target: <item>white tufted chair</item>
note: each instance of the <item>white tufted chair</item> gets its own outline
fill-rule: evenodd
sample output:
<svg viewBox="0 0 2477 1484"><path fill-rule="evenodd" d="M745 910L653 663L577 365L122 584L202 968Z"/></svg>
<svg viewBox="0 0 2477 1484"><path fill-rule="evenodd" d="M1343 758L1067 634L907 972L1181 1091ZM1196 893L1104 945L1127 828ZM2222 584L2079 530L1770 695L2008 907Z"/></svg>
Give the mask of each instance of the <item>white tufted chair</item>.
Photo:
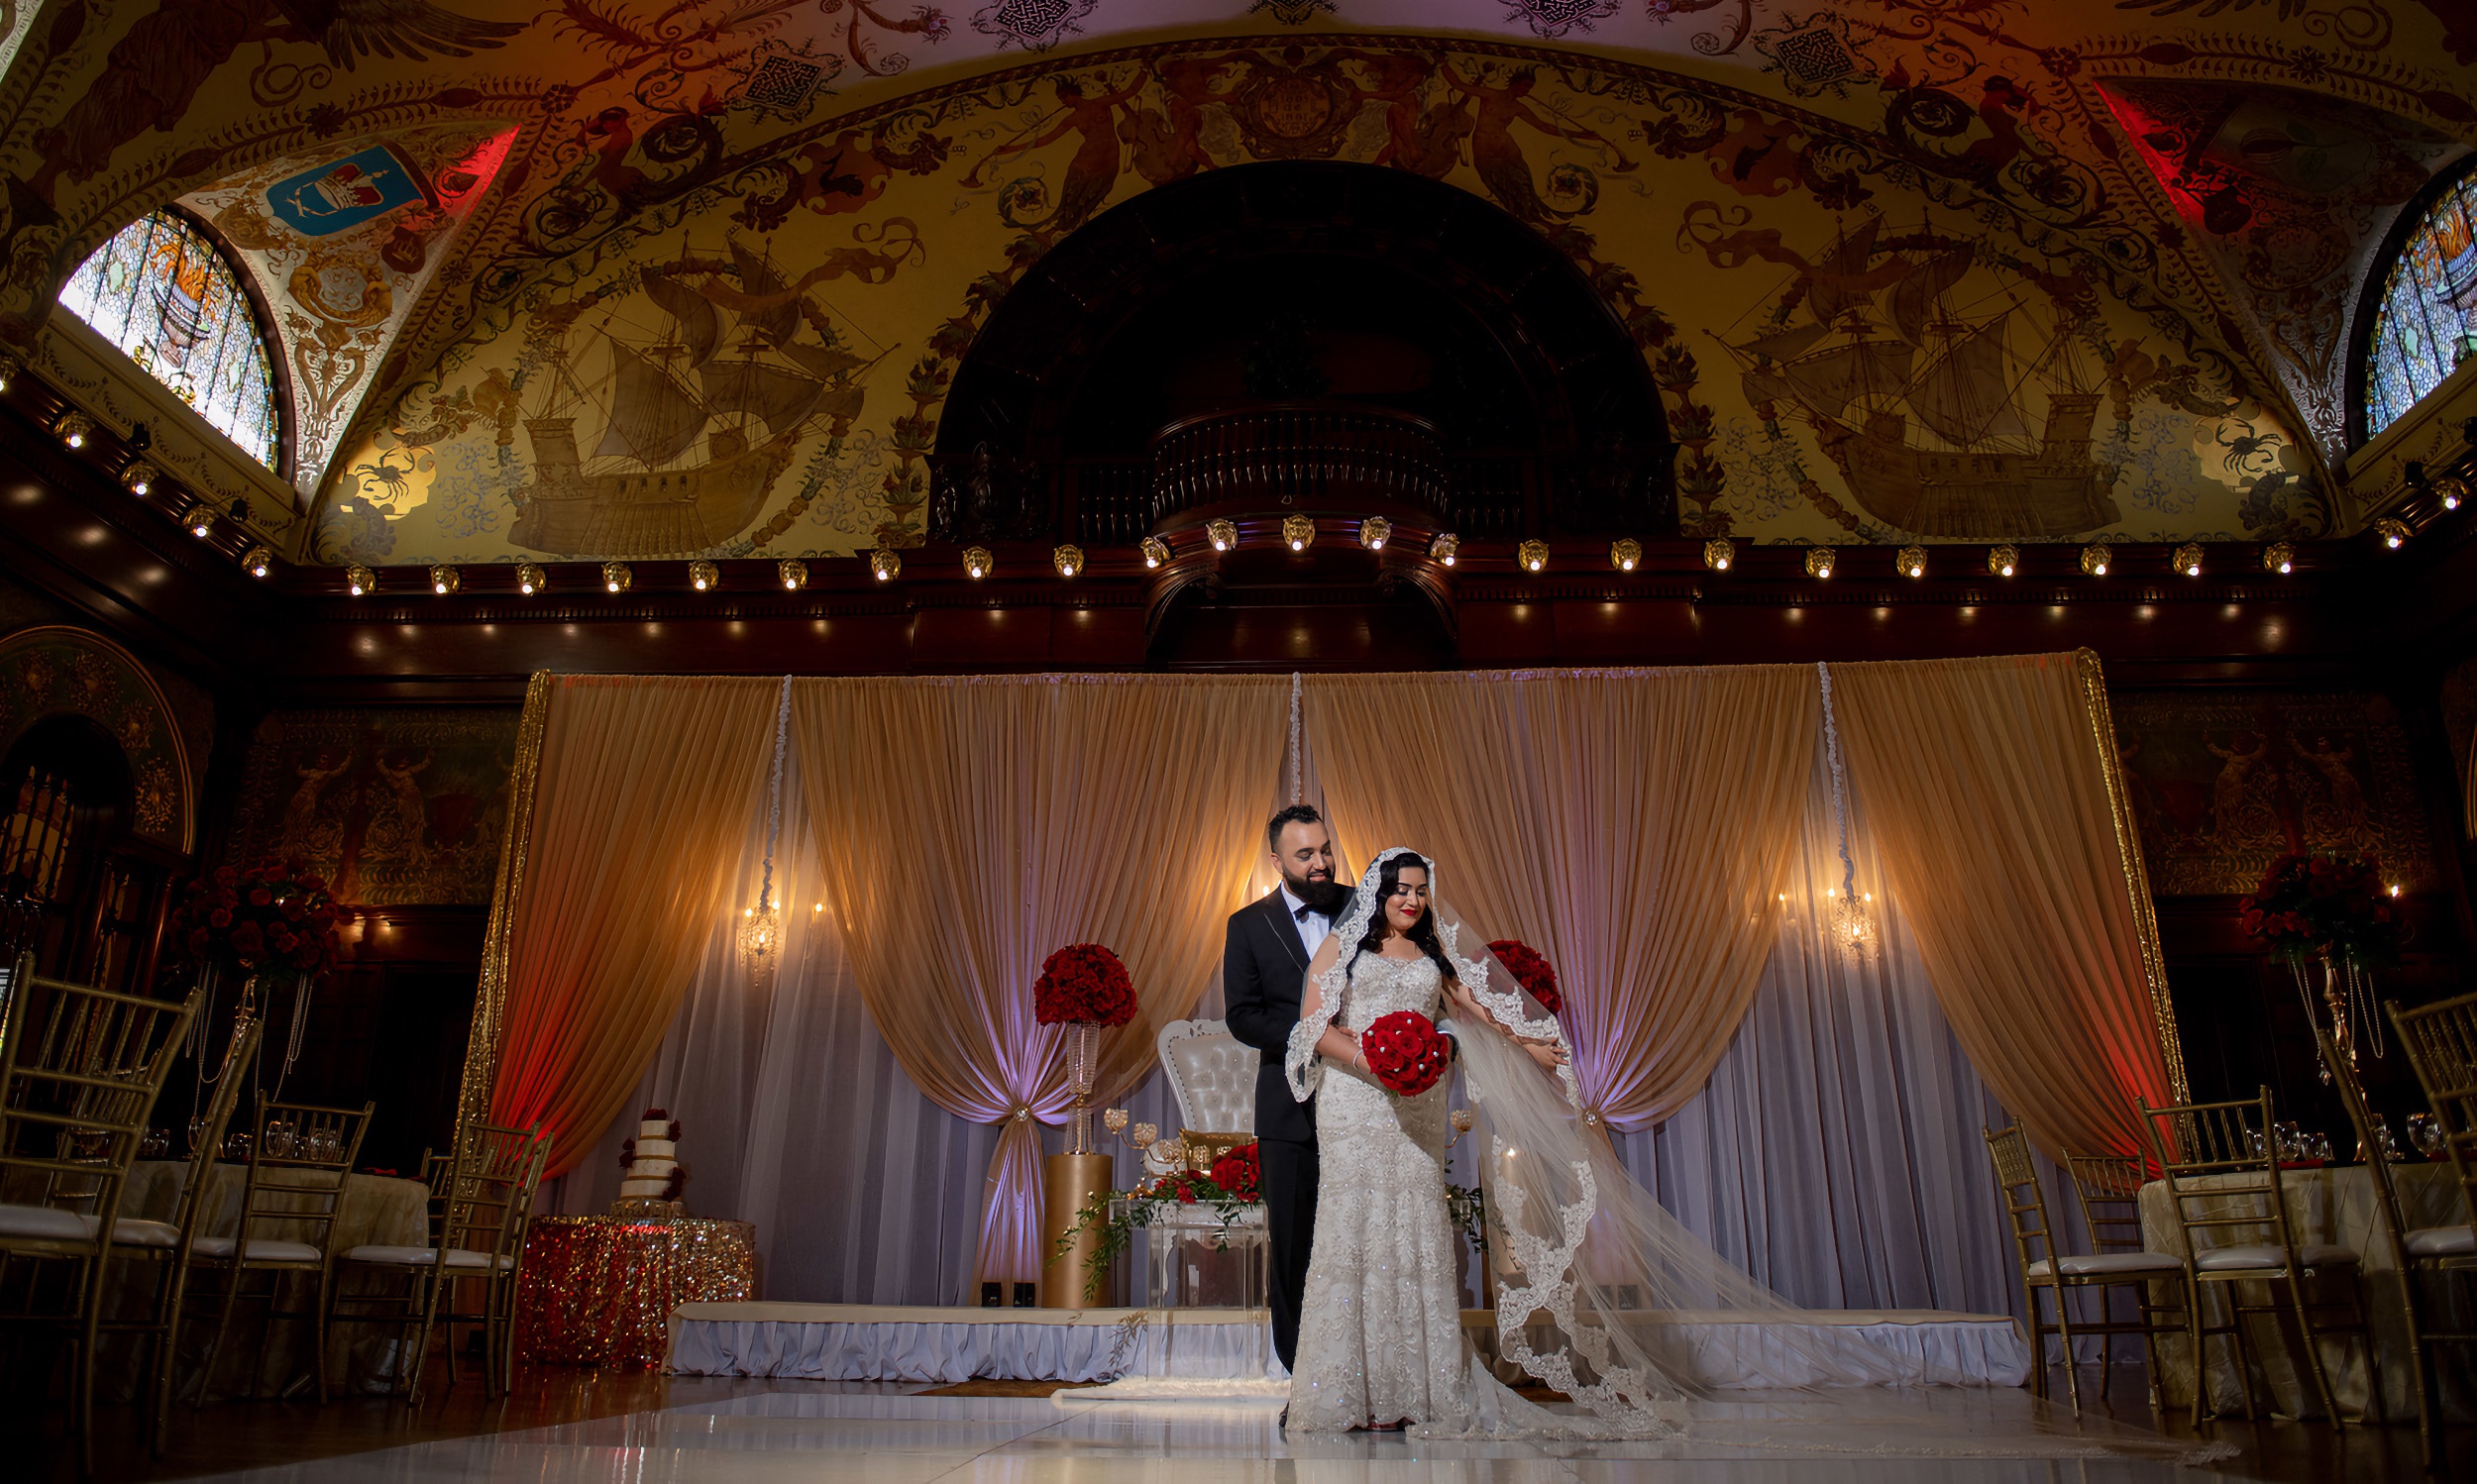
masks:
<svg viewBox="0 0 2477 1484"><path fill-rule="evenodd" d="M1157 1040L1158 1056L1179 1108L1182 1128L1201 1132L1253 1133L1255 1080L1260 1059L1257 1050L1239 1043L1221 1020L1175 1020L1161 1027Z"/></svg>

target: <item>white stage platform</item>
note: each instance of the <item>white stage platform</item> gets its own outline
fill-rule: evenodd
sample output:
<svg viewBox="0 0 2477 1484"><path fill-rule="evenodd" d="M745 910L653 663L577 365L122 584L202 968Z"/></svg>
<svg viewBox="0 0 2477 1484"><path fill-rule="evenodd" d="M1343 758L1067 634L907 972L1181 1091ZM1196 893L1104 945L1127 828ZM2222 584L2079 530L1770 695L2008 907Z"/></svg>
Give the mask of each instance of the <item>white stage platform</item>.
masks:
<svg viewBox="0 0 2477 1484"><path fill-rule="evenodd" d="M1191 1308L1059 1310L859 1306L755 1302L682 1305L671 1315L668 1368L678 1374L954 1384L973 1379L1096 1382L1127 1378L1254 1381L1281 1376L1265 1311ZM2028 1376L2031 1352L2008 1316L1913 1311L1815 1311L1808 1323L1853 1334L1900 1362L1910 1385L2019 1386ZM1775 1330L1715 1316L1676 1312L1654 1322L1687 1328L1699 1371L1710 1385L1736 1387L1779 1387L1815 1384ZM1485 1355L1495 1355L1495 1314L1465 1310L1462 1325Z"/></svg>

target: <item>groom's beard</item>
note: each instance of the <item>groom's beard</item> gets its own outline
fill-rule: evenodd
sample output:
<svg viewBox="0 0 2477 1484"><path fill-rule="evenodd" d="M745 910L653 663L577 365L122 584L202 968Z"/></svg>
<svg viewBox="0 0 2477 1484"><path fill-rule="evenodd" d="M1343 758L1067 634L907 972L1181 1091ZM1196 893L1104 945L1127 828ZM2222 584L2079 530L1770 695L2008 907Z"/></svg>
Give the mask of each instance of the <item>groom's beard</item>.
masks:
<svg viewBox="0 0 2477 1484"><path fill-rule="evenodd" d="M1284 872L1284 883L1288 890L1312 910L1329 917L1338 917L1349 899L1353 889L1349 886L1330 879L1320 880L1293 879Z"/></svg>

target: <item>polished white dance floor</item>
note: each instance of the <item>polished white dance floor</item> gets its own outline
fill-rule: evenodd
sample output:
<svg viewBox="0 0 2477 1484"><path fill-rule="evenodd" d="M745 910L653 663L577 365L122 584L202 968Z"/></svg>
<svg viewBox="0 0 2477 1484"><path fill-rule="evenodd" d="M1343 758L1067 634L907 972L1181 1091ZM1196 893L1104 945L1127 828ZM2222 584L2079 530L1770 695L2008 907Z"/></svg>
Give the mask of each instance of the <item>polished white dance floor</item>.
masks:
<svg viewBox="0 0 2477 1484"><path fill-rule="evenodd" d="M526 1480L533 1484L1386 1484L1417 1479L1468 1484L1607 1484L1642 1479L1757 1484L1767 1481L2039 1481L2043 1484L2146 1484L2242 1478L2243 1470L2199 1475L2162 1463L2119 1458L2011 1460L1787 1456L1678 1443L1596 1444L1549 1451L1527 1444L1431 1442L1384 1434L1287 1439L1277 1426L1278 1404L1110 1403L917 1396L887 1387L814 1383L733 1399L558 1427L421 1444L225 1476L232 1480L403 1484L458 1480ZM1948 1393L1936 1420L1953 1434L2021 1431L2036 1405L2019 1392ZM2075 1431L2068 1413L2053 1425L2060 1433Z"/></svg>

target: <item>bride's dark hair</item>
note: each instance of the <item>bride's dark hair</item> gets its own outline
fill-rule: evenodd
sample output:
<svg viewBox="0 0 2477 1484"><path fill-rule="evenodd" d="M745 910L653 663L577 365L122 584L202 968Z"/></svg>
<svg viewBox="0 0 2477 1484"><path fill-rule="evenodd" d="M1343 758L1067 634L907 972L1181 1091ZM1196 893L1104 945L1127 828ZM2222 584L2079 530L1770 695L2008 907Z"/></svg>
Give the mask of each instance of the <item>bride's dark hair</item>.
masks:
<svg viewBox="0 0 2477 1484"><path fill-rule="evenodd" d="M1345 967L1346 980L1361 953L1382 948L1387 928L1385 903L1397 889L1400 870L1414 866L1428 874L1433 885L1435 871L1425 858L1411 851L1388 858L1380 868L1373 906L1367 927L1358 943L1353 945L1349 964ZM1457 976L1443 950L1437 928L1433 900L1405 935L1438 967L1446 984L1456 983Z"/></svg>

